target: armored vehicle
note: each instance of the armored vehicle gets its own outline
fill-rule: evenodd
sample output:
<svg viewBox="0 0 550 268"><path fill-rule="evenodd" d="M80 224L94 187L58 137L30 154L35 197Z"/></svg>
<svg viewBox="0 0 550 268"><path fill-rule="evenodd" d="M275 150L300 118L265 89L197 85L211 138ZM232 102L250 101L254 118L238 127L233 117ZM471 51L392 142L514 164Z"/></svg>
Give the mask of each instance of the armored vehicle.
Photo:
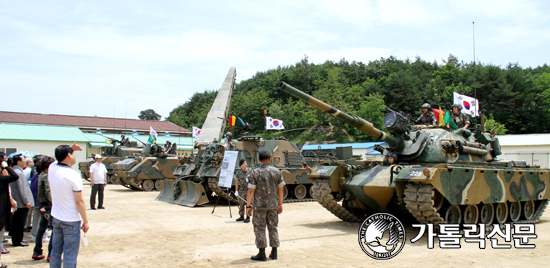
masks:
<svg viewBox="0 0 550 268"><path fill-rule="evenodd" d="M114 173L113 164L121 160L125 157L132 155L136 153L142 153L143 148L137 148L137 142L133 141L120 141L115 139L111 139L113 143L113 147L108 147L106 146L101 148L101 154L103 158L102 164L103 163L107 169L107 183L113 183L118 184L118 181L112 182L112 180ZM79 162L79 169L83 178L89 181L89 169L91 164L93 164L95 155L91 155L91 157L82 162ZM119 145L115 144L119 142Z"/></svg>
<svg viewBox="0 0 550 268"><path fill-rule="evenodd" d="M230 196L218 186L219 177L225 150L234 150L238 151L237 163L242 159L246 160L249 168L259 167L258 155L260 150L269 150L273 153L272 165L280 169L286 184L283 193L285 202L291 202L313 200L307 198L312 184L307 178L307 168L298 148L295 144L285 140L261 140L260 136L242 136L238 140L222 144L218 143L212 143L203 147L199 147L199 152L187 162L179 166L174 174L179 177L175 180L165 180L165 189L158 195L157 200L188 206L202 205L208 202L213 191L217 195L235 202L234 197ZM234 171L239 169L238 164Z"/></svg>
<svg viewBox="0 0 550 268"><path fill-rule="evenodd" d="M429 126L419 126L409 125L405 115L391 110L384 118L384 127L390 134L377 129L369 122L356 116L351 116L283 82L277 88L319 108L390 145L383 151L389 163L373 166L366 162L362 164L326 165L316 165L307 176L313 183L313 193L316 200L339 218L346 221L360 221L370 214L378 212L388 212L404 218L413 216L419 223L482 223L488 225L494 223L502 224L509 222L533 223L539 220L548 203L550 196L550 170L528 165L520 161L500 160L501 149L497 138L486 132L478 125L473 133L466 129L453 130Z"/></svg>
<svg viewBox="0 0 550 268"><path fill-rule="evenodd" d="M112 179L113 183L118 183L129 188L136 190L141 190L150 191L162 189L163 179L172 179L176 177L172 174L180 162L181 157L175 155L177 145L174 143L169 149L165 149L162 145L152 144L147 144L141 153L128 156L112 165L114 172Z"/></svg>

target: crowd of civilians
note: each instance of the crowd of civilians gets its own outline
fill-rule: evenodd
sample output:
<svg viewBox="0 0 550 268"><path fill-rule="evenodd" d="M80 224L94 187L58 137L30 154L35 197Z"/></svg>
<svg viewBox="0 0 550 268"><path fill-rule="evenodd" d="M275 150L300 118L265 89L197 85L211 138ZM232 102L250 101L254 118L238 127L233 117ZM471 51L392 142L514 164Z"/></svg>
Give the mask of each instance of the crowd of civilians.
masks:
<svg viewBox="0 0 550 268"><path fill-rule="evenodd" d="M16 154L8 158L4 153L0 152L0 233L3 243L1 243L2 255L11 253L2 246L9 241L4 238L5 231L9 232L7 238L11 238L13 247L26 247L30 245L24 240L24 232L31 232L31 242L35 243L32 255L32 260L41 260L45 259L50 263L50 267L76 267L80 243L81 230L87 232L89 228L84 199L82 193L83 184L79 173L71 167L77 162L73 152L83 150L76 143L71 146L61 145L56 148L54 153L55 157L40 155L36 155L31 158L25 158L21 155ZM103 188L102 186L98 208L102 208ZM101 170L96 168L96 176L107 175ZM44 242L48 243L47 257L43 248ZM0 263L0 268L8 267L4 264ZM48 236L48 230L52 231L51 236ZM101 159L95 160L101 164Z"/></svg>

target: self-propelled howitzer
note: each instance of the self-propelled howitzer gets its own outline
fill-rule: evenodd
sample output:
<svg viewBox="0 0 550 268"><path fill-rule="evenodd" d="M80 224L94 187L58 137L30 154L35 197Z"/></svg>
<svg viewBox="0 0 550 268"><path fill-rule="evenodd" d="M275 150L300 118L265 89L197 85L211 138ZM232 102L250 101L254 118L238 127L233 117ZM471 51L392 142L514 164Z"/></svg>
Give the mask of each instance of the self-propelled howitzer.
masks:
<svg viewBox="0 0 550 268"><path fill-rule="evenodd" d="M387 114L384 120L384 127L390 134L377 129L369 122L358 117L351 116L282 82L277 87L281 90L287 92L384 141L389 145L384 151L385 157L396 161L378 165L371 163L335 165L318 165L311 169L308 178L313 182L312 191L317 201L338 217L347 221L359 221L370 214L377 212L389 212L403 217L412 216L421 223L482 223L487 224L513 222L531 223L539 220L550 198L550 170L528 165L521 161L498 160L497 156L501 154L499 141L489 133L482 132L478 126L474 134L466 129L452 130L430 126L419 126L409 125L406 116L394 111Z"/></svg>

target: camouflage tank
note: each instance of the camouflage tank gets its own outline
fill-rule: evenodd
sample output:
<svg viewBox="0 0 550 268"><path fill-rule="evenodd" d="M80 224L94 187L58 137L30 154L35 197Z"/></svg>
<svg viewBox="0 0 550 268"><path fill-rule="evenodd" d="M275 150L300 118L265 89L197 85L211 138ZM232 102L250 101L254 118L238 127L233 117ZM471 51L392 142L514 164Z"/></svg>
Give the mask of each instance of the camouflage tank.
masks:
<svg viewBox="0 0 550 268"><path fill-rule="evenodd" d="M112 165L115 174L112 177L112 182L116 181L120 184L131 189L148 191L159 190L163 188L164 179L175 179L173 172L180 163L181 158L175 155L177 145L174 143L168 152L163 146L155 144L150 144L146 145L141 154L136 154L128 156Z"/></svg>
<svg viewBox="0 0 550 268"><path fill-rule="evenodd" d="M237 164L242 158L246 160L249 168L254 168L260 165L258 158L259 151L264 149L272 152L273 156L272 165L280 170L286 184L283 194L286 202L292 202L312 200L309 195L312 183L307 178L307 167L298 147L293 143L286 140L261 140L261 136L242 136L238 140L225 143L212 143L206 146L200 147L198 153L176 169L174 174L179 177L175 180L165 180L165 189L158 195L157 200L188 206L201 205L210 202L208 198L213 192L225 199L229 199L233 202L237 201L234 197L230 196L218 186L219 177L223 158L226 150L238 150ZM241 167L236 165L235 172Z"/></svg>
<svg viewBox="0 0 550 268"><path fill-rule="evenodd" d="M282 82L278 85L279 89L299 98L375 137L389 144L383 153L389 159L397 159L394 163L386 163L382 165L372 165L368 161L362 164L326 165L316 165L307 176L313 183L313 193L318 202L339 218L346 221L360 221L372 213L381 212L388 212L403 218L413 217L421 223L482 223L488 225L494 223L502 224L507 222L534 223L538 221L546 208L550 194L550 170L528 165L520 161L501 160L497 158L501 153L498 139L476 127L474 133L465 129L451 130L430 126L411 126L403 114L392 111L385 116L384 126L390 134L380 131L369 122L356 116L351 116Z"/></svg>
<svg viewBox="0 0 550 268"><path fill-rule="evenodd" d="M103 157L102 163L106 166L107 170L107 183L112 183L117 184L119 183L116 177L117 176L113 177L114 173L114 169L112 165L117 162L121 160L125 157L138 153L142 153L142 148L137 148L137 142L133 141L121 141L114 139L110 138L113 142L113 147L108 147L106 146L101 148L101 154ZM78 166L81 173L82 178L89 181L89 169L91 164L93 164L95 155L92 153L91 157L86 159L85 161L79 162ZM125 145L118 145L115 143L123 144Z"/></svg>

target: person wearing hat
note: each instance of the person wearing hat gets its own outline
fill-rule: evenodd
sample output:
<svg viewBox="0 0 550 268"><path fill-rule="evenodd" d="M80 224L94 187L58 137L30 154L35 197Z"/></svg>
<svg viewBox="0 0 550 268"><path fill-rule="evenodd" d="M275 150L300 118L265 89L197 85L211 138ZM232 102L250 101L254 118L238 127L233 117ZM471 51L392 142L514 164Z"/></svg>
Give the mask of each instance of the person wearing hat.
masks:
<svg viewBox="0 0 550 268"><path fill-rule="evenodd" d="M247 199L248 186L250 174L251 169L247 171L247 163L245 159L241 159L239 162L240 168L236 173L236 181L235 186L237 198L239 203L239 213L240 217L235 221L242 221L246 223L250 222L250 217L247 215L246 219L244 218L246 201Z"/></svg>
<svg viewBox="0 0 550 268"><path fill-rule="evenodd" d="M96 195L98 195L98 209L104 209L103 204L104 194L104 190L106 183L107 170L105 166L102 162L103 158L100 154L96 154L94 158L95 158L95 162L90 166L90 174L92 190L90 200L90 206L92 210L96 209L95 207Z"/></svg>
<svg viewBox="0 0 550 268"><path fill-rule="evenodd" d="M429 103L424 103L422 106L422 113L418 119L416 121L417 124L428 125L428 126L437 124L436 123L436 118Z"/></svg>
<svg viewBox="0 0 550 268"><path fill-rule="evenodd" d="M470 123L467 115L461 113L462 105L460 104L453 104L452 108L453 112L452 111L451 117L452 121L456 124L458 129L462 128L466 129L469 127ZM448 124L447 127L451 127Z"/></svg>

